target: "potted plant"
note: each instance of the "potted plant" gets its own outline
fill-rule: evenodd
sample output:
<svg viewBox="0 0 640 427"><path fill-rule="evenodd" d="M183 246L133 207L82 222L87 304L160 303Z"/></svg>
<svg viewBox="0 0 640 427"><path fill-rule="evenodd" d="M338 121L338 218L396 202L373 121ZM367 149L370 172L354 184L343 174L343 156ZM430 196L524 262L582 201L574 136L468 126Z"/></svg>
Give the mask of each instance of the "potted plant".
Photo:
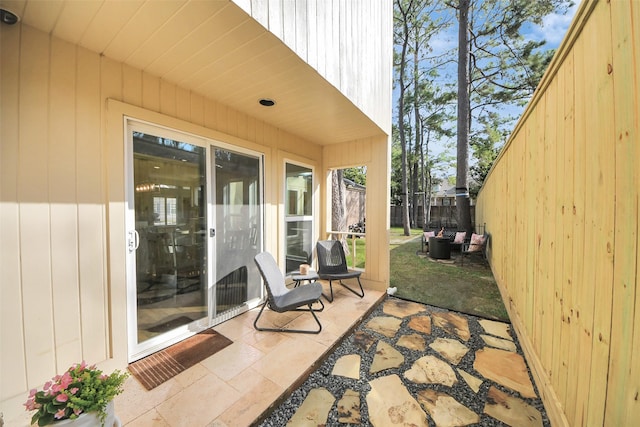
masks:
<svg viewBox="0 0 640 427"><path fill-rule="evenodd" d="M122 387L128 375L117 370L109 375L105 374L94 365L88 366L84 361L80 364L73 364L63 375L57 375L45 384L42 390L32 389L25 405L27 411L37 410L30 423L36 423L40 426L70 423L81 418L87 418L94 414L94 424L96 419L104 426L109 410L113 410L113 398L122 392ZM115 418L112 413L111 422Z"/></svg>

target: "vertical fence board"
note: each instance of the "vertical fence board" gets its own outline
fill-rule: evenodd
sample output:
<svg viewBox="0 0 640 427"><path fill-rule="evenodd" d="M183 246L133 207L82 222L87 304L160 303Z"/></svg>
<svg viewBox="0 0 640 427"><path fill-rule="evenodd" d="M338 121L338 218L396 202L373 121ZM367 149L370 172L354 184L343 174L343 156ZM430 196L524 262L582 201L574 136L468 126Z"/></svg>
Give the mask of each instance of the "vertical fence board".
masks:
<svg viewBox="0 0 640 427"><path fill-rule="evenodd" d="M595 222L595 238L591 242L595 250L595 271L593 319L593 338L591 375L587 424L592 425L602 425L607 388L608 365L611 327L611 310L613 287L614 206L616 201L614 180L616 173L614 145L601 143L591 145L594 149L594 158L590 159L592 184L589 189L593 194L594 205L599 207L593 210ZM597 37L592 49L592 56L597 60L592 72L596 79L592 92L595 96L593 101L597 107L588 122L592 128L596 141L613 141L615 137L613 127L614 121L611 46L610 2L600 2L594 11L591 20L595 26Z"/></svg>
<svg viewBox="0 0 640 427"><path fill-rule="evenodd" d="M541 263L539 267L541 274L540 283L553 283L555 272L555 263L554 248L556 236L556 220L555 216L556 200L556 187L558 183L556 175L556 147L558 143L556 139L557 80L553 80L545 96L544 135L544 170L543 205L541 239ZM542 325L541 348L541 358L547 375L550 379L555 374L552 370L553 343L555 331L553 327L554 305L554 294L555 290L553 286L541 286L542 298L542 308L541 317Z"/></svg>
<svg viewBox="0 0 640 427"><path fill-rule="evenodd" d="M572 297L574 284L572 280L573 263L574 185L574 73L573 53L569 53L564 63L563 71L564 83L561 109L562 113L562 133L558 135L563 143L564 158L562 162L558 162L558 167L564 171L564 182L562 190L563 197L562 202L563 217L562 226L562 250L563 254L562 261L562 306L562 320L561 342L559 352L554 356L561 360L558 373L560 387L557 394L561 397L564 407L568 407L567 394L567 386L571 353L571 343L576 331L571 322L571 313L573 301Z"/></svg>
<svg viewBox="0 0 640 427"><path fill-rule="evenodd" d="M606 397L605 424L610 425L628 425L635 420L626 418L625 407L633 404L636 397L630 383L632 381L633 347L633 330L639 324L628 321L634 318L637 303L636 294L638 239L638 175L636 161L640 156L638 145L637 119L634 127L634 115L638 113L634 106L634 94L638 93L637 71L634 67L633 57L626 54L632 41L632 18L618 2L611 2L613 64L613 86L615 102L615 194L624 196L617 198L615 209L615 241L614 245L615 261L613 277L613 297L611 343L611 354L609 362L609 392Z"/></svg>

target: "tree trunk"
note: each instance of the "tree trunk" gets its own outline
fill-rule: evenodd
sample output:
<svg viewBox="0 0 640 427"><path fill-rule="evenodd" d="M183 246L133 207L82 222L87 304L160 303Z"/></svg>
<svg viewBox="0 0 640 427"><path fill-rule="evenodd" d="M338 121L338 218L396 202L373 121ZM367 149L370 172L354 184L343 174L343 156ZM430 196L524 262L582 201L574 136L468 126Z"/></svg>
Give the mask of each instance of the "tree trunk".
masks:
<svg viewBox="0 0 640 427"><path fill-rule="evenodd" d="M458 63L458 104L457 127L457 154L456 199L458 229L471 232L470 200L468 186L469 156L468 152L469 142L469 125L470 107L469 86L470 82L469 67L468 21L469 5L469 0L459 0L459 40Z"/></svg>
<svg viewBox="0 0 640 427"><path fill-rule="evenodd" d="M346 222L346 217L345 213L346 209L346 193L345 189L342 169L332 170L332 209L331 226L333 231L347 231ZM344 234L340 234L336 239L341 241L348 252L348 246L346 243L346 239Z"/></svg>

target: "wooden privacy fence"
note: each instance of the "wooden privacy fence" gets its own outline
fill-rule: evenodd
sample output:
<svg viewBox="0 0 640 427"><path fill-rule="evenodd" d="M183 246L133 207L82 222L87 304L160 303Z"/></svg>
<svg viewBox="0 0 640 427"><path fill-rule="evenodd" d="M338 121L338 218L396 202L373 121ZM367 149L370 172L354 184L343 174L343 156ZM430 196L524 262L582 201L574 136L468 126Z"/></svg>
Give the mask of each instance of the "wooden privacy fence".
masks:
<svg viewBox="0 0 640 427"><path fill-rule="evenodd" d="M489 256L493 271L530 364L553 425L594 426L621 426L640 425L640 290L638 278L640 259L639 242L640 134L638 130L640 93L640 3L636 0L588 1L582 3L569 31L525 112L485 182L476 207L476 222L486 224L492 243Z"/></svg>
<svg viewBox="0 0 640 427"><path fill-rule="evenodd" d="M457 229L457 215L456 206L431 205L430 208L431 219L430 224L436 227L444 227L453 229ZM393 227L402 227L402 214L403 216L402 206L390 206L390 225ZM415 224L416 228L423 228L423 206L418 206ZM471 217L474 218L475 206L471 206ZM476 224L472 221L472 225Z"/></svg>

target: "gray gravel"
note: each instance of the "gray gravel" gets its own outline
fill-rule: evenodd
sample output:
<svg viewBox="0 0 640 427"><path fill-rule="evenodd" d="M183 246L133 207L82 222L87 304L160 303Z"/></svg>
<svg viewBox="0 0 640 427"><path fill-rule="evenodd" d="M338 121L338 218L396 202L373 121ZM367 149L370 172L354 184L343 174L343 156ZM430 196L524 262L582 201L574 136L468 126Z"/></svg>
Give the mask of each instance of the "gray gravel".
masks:
<svg viewBox="0 0 640 427"><path fill-rule="evenodd" d="M370 390L369 381L378 377L396 374L401 378L408 391L415 397L417 392L426 388L447 393L481 416L479 426L504 426L505 424L483 413L488 391L491 385L506 393L519 398L540 411L544 427L551 426L541 400L523 398L516 392L488 380L484 381L477 394L470 389L464 379L460 378L457 384L452 387L430 384L416 384L403 378L403 373L410 368L417 359L426 355L442 356L427 346L437 338L458 338L433 325L431 335L420 334L425 338L427 347L425 351L414 351L396 345L400 336L417 332L407 326L412 316L404 318L399 331L392 339L364 327L372 317L384 315L382 302L355 330L371 335L375 340L384 340L400 351L405 357L405 362L401 367L382 371L371 375L369 369L375 355L376 345L374 344L366 351L354 343L353 333L345 339L310 377L265 419L258 425L266 427L286 425L312 389L324 387L334 396L336 400L329 414L326 426L340 426L347 425L338 422L337 404L346 390L350 388L360 392L362 426L370 426L366 399L366 395ZM465 344L471 349L454 369L458 367L479 378L484 378L472 367L476 351L486 346L480 335L485 333L478 322L481 318L460 313L456 313L468 320L471 337ZM356 380L339 376L332 376L331 372L337 360L341 357L350 354L359 354L361 358L360 379ZM444 312L449 311L426 305L427 313ZM523 354L514 332L510 331L519 354ZM435 426L434 422L429 418L429 426ZM414 316L425 315L424 311ZM538 394L535 384L531 378L534 388Z"/></svg>

